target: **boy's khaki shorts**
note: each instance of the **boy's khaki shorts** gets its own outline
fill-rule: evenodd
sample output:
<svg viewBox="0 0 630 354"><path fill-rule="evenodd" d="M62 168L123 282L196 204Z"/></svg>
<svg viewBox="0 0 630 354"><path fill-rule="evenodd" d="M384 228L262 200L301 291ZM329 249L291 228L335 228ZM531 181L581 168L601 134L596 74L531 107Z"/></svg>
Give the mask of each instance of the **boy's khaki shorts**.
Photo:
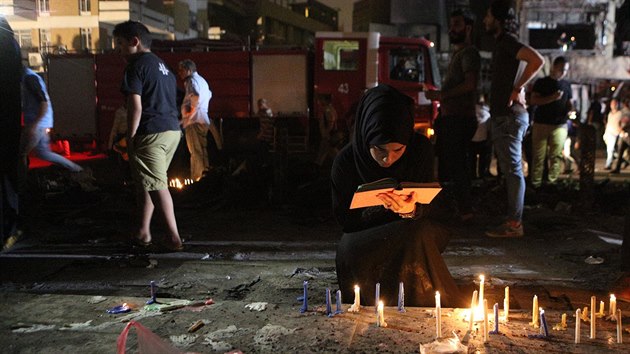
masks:
<svg viewBox="0 0 630 354"><path fill-rule="evenodd" d="M145 191L152 191L168 189L168 181L167 170L178 146L181 136L181 131L167 131L159 133L143 135L136 135L129 147L129 159L133 178L139 188Z"/></svg>

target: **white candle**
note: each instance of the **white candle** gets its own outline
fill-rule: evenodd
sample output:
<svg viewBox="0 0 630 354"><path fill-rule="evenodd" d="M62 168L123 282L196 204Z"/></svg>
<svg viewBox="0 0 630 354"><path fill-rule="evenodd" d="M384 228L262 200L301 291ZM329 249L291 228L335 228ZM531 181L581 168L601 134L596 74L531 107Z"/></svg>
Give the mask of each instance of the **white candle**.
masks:
<svg viewBox="0 0 630 354"><path fill-rule="evenodd" d="M575 330L575 342L576 344L580 343L580 339L581 331L580 324L581 326L581 310L579 309L577 309L575 315L576 319Z"/></svg>
<svg viewBox="0 0 630 354"><path fill-rule="evenodd" d="M484 342L487 342L488 338L489 326L488 320L487 301L485 298L483 301L483 314L484 320L483 324L484 336Z"/></svg>
<svg viewBox="0 0 630 354"><path fill-rule="evenodd" d="M505 322L509 322L509 311L510 307L509 300L509 286L506 286L505 288L504 303L504 314Z"/></svg>
<svg viewBox="0 0 630 354"><path fill-rule="evenodd" d="M441 338L441 306L440 295L439 291L436 291L435 300L435 306L436 326L436 338Z"/></svg>
<svg viewBox="0 0 630 354"><path fill-rule="evenodd" d="M360 308L360 289L358 285L355 285L354 290L354 292L355 296L353 305L347 310L350 312L359 312Z"/></svg>
<svg viewBox="0 0 630 354"><path fill-rule="evenodd" d="M387 324L384 319L384 305L382 301L379 301L377 309L377 323L376 323L378 327L387 327Z"/></svg>
<svg viewBox="0 0 630 354"><path fill-rule="evenodd" d="M480 306L482 304L485 298L484 289L485 278L484 275L480 275L479 297L478 297Z"/></svg>
<svg viewBox="0 0 630 354"><path fill-rule="evenodd" d="M375 312L379 311L378 310L377 307L378 303L380 300L380 283L376 283L375 292L375 303L374 301L375 307Z"/></svg>
<svg viewBox="0 0 630 354"><path fill-rule="evenodd" d="M539 328L539 312L538 299L537 295L534 295L533 299L532 312L532 324L534 328Z"/></svg>
<svg viewBox="0 0 630 354"><path fill-rule="evenodd" d="M620 308L618 311L617 309L617 317L616 321L617 321L616 325L617 333L617 343L623 343L622 332L623 332L622 327L622 316Z"/></svg>
<svg viewBox="0 0 630 354"><path fill-rule="evenodd" d="M474 321L476 306L477 308L477 299L478 293L476 289L473 293L471 302L469 320L469 331L472 331Z"/></svg>
<svg viewBox="0 0 630 354"><path fill-rule="evenodd" d="M591 300L591 307L590 312L591 310L590 322L591 320L590 327L590 339L595 339L596 337L596 297L592 295Z"/></svg>
<svg viewBox="0 0 630 354"><path fill-rule="evenodd" d="M609 308L610 314L611 316L615 316L617 311L616 310L616 298L614 294L611 294L610 297L610 310Z"/></svg>
<svg viewBox="0 0 630 354"><path fill-rule="evenodd" d="M597 313L597 317L603 317L604 315L604 309L605 305L604 301L600 301L600 305L598 315Z"/></svg>

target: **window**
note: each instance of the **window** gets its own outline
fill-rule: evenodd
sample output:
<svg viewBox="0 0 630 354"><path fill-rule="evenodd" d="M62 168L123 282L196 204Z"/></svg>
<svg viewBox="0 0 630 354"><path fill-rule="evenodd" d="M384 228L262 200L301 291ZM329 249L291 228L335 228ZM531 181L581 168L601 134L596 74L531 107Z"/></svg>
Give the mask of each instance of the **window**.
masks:
<svg viewBox="0 0 630 354"><path fill-rule="evenodd" d="M20 47L24 49L33 47L32 40L32 36L30 28L29 30L18 30L14 31L15 38L18 43L19 43Z"/></svg>
<svg viewBox="0 0 630 354"><path fill-rule="evenodd" d="M80 14L85 15L90 15L91 13L91 0L79 0L79 8Z"/></svg>
<svg viewBox="0 0 630 354"><path fill-rule="evenodd" d="M39 41L40 51L43 52L49 52L52 48L51 38L51 34L49 29L40 29L39 32Z"/></svg>
<svg viewBox="0 0 630 354"><path fill-rule="evenodd" d="M81 49L84 50L88 51L92 49L92 42L91 29L89 28L82 28L80 29L81 39Z"/></svg>
<svg viewBox="0 0 630 354"><path fill-rule="evenodd" d="M39 15L42 16L46 16L50 14L50 0L37 0L37 10Z"/></svg>
<svg viewBox="0 0 630 354"><path fill-rule="evenodd" d="M323 42L323 53L324 55L323 62L325 70L338 71L355 71L358 69L359 61L359 41L335 40L327 40Z"/></svg>
<svg viewBox="0 0 630 354"><path fill-rule="evenodd" d="M13 0L0 0L0 14L2 14L6 16L10 16L14 15L14 7Z"/></svg>
<svg viewBox="0 0 630 354"><path fill-rule="evenodd" d="M413 49L397 49L395 50L391 50L389 55L390 75L391 80L414 82L424 82L424 56L422 51Z"/></svg>

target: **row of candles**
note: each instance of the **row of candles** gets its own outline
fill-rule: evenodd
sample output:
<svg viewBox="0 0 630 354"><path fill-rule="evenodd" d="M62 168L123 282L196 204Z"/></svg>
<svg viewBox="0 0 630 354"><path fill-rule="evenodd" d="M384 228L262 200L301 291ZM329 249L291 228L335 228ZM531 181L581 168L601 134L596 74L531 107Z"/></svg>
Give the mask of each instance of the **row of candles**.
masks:
<svg viewBox="0 0 630 354"><path fill-rule="evenodd" d="M194 181L195 180L186 178L187 179L183 179L183 181L178 178L174 178L169 181L169 187L174 188L181 189L185 186L186 186L190 185L194 183Z"/></svg>
<svg viewBox="0 0 630 354"><path fill-rule="evenodd" d="M473 292L468 318L469 326L468 330L472 331L475 322L482 322L483 338L484 342L488 340L488 334L499 334L499 304L495 303L493 307L494 323L494 330L490 331L489 326L488 303L484 296L485 277L481 274L479 290ZM536 338L544 338L549 336L548 328L544 309L538 305L538 297L534 294L532 306L532 320L531 325L535 328L540 328L540 334L529 336ZM623 343L622 334L622 319L621 310L616 308L616 296L611 293L609 307L609 319L616 321L617 343ZM604 316L604 301L600 301L599 312L596 312L596 296L591 296L590 325L590 339L596 339L596 318ZM380 298L380 283L377 283L375 289L375 299L376 325L380 327L386 327L383 310L384 305ZM333 314L331 302L331 293L329 288L326 288L326 314L330 317L343 312L341 304L341 290L336 291L336 310ZM575 339L576 344L581 342L581 321L588 321L588 307L576 310ZM442 338L441 313L441 294L436 290L435 299L436 338ZM347 312L359 312L361 307L360 302L360 286L354 285L354 302ZM509 322L509 313L510 309L509 298L509 287L505 287L503 322ZM405 312L404 303L404 284L400 281L398 296L398 311ZM303 282L303 305L300 311L304 312L308 311L307 293L308 281ZM567 329L566 313L563 313L561 323L554 327L554 329L563 330Z"/></svg>

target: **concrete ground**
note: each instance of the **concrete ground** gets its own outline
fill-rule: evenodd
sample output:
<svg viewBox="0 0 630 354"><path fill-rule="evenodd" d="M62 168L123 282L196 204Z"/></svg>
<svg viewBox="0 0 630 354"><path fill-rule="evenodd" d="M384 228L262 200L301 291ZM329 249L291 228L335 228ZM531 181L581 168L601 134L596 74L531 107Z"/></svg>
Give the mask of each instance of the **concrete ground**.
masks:
<svg viewBox="0 0 630 354"><path fill-rule="evenodd" d="M182 352L219 353L239 350L246 353L361 352L419 353L420 345L434 342L436 331L432 308L409 308L402 314L395 308L385 308L386 328L377 327L373 306L356 313L347 313L349 304L343 304L344 313L330 318L325 315L325 289L337 290L334 267L335 247L341 231L329 214L327 180L307 172L289 180L290 186L286 202L279 205L266 202L267 189L255 176L232 177L218 173L201 183L173 192L181 234L188 239L185 252L171 253L135 250L125 243L133 200L128 188L119 186L111 165L107 161L92 163L98 191L68 183L66 174L53 168L35 171L31 176L33 194L28 206L28 222L26 236L11 250L0 254L0 348L6 353L110 353L116 350L116 340L127 323L133 319ZM592 207L585 206L575 179L565 175L558 187L526 194L525 237L518 239L489 239L482 232L497 221L503 210L503 189L494 181L475 181L474 197L479 210L473 221L462 225L446 212L442 218L454 235L444 257L461 290L470 294L479 287L479 274L486 275L485 289L489 307L498 302L502 306L505 286L510 286L510 323L501 323L499 335L491 335L485 343L477 323L470 334L461 309L443 309L442 337L451 338L454 331L464 342L464 352L515 353L569 352L630 352L630 304L619 300L627 341L618 345L615 323L602 318L597 320L596 338L589 339L589 323L581 325L581 344L574 344L575 310L589 306L592 295L605 302L607 312L612 285L621 274L619 250L623 232L624 213L629 197L630 168L611 179L598 159L596 193ZM558 323L562 314L567 313L568 331L550 329L548 338L529 338L540 331L529 324L534 294L545 311L549 328ZM132 352L156 353L155 340L132 330L126 347ZM150 296L150 282L157 284L157 301L174 305L172 309L144 308ZM300 313L303 281L308 281L308 312ZM107 314L106 310L126 302L132 309L128 314ZM204 325L190 334L189 328L197 322ZM371 295L374 289L361 289Z"/></svg>

